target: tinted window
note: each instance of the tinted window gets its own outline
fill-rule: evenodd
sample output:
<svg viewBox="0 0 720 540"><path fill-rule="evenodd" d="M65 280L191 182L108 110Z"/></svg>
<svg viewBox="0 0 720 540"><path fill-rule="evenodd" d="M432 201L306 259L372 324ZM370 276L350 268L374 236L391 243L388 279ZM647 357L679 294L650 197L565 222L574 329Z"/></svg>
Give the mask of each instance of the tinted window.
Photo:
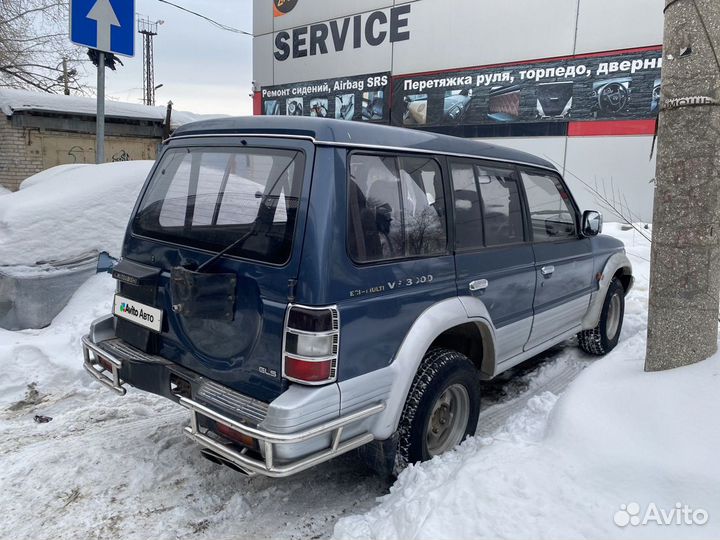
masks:
<svg viewBox="0 0 720 540"><path fill-rule="evenodd" d="M469 163L451 163L451 169L454 197L454 205L456 245L457 249L483 247L483 234L481 206L475 172L475 166Z"/></svg>
<svg viewBox="0 0 720 540"><path fill-rule="evenodd" d="M522 172L522 178L528 201L534 240L542 242L576 237L575 214L574 209L570 202L569 195L557 176L531 172Z"/></svg>
<svg viewBox="0 0 720 540"><path fill-rule="evenodd" d="M524 237L522 208L516 176L513 170L493 167L476 166L476 173L481 195L483 219L486 245L491 246L524 242Z"/></svg>
<svg viewBox="0 0 720 540"><path fill-rule="evenodd" d="M445 251L446 239L442 182L439 166L433 159L423 158L353 154L350 159L350 175L348 183L348 243L350 254L355 261L364 262L439 254Z"/></svg>
<svg viewBox="0 0 720 540"><path fill-rule="evenodd" d="M165 154L152 179L133 221L133 231L142 235L218 252L244 236L245 240L229 253L233 255L274 263L284 263L289 257L301 189L304 159L302 152L276 149L194 149L169 151Z"/></svg>

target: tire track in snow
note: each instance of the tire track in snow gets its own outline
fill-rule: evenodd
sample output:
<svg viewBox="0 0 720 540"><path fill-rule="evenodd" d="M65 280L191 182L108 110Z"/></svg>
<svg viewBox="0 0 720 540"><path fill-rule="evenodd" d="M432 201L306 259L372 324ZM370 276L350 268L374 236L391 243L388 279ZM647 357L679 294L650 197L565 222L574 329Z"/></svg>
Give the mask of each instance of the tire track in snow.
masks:
<svg viewBox="0 0 720 540"><path fill-rule="evenodd" d="M531 399L546 392L558 395L563 392L574 379L587 367L592 363L592 359L582 359L578 350L568 347L562 350L554 349L542 356L532 359L512 370L509 375L510 379L500 381L503 390L519 386L518 395L509 398L501 397L498 401L492 398L483 399L475 435L479 437L487 437L491 436L504 426L511 417L523 410ZM525 374L519 376L515 373L517 369L528 370ZM490 381L484 387L498 385L498 381ZM522 389L523 383L527 385L527 389ZM542 362L543 358L551 358ZM544 371L553 371L545 374Z"/></svg>

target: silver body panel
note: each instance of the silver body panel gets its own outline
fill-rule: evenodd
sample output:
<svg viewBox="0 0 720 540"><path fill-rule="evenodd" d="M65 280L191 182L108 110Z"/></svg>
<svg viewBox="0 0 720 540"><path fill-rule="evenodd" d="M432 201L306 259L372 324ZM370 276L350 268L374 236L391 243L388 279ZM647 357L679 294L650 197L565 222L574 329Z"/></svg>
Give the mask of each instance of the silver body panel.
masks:
<svg viewBox="0 0 720 540"><path fill-rule="evenodd" d="M634 281L632 274L632 264L625 253L615 253L609 258L604 267L602 273L602 277L598 283L598 290L593 293L590 301L590 305L587 311L582 318L582 329L591 329L597 326L599 322L604 301L606 294L613 277L618 270L623 269L626 274L630 276L630 281L626 293L632 288Z"/></svg>
<svg viewBox="0 0 720 540"><path fill-rule="evenodd" d="M591 295L586 295L566 302L559 306L534 315L532 322L532 329L529 340L524 346L524 350L529 350L553 339L558 335L562 334L570 328L580 328L580 323L588 309L590 303Z"/></svg>

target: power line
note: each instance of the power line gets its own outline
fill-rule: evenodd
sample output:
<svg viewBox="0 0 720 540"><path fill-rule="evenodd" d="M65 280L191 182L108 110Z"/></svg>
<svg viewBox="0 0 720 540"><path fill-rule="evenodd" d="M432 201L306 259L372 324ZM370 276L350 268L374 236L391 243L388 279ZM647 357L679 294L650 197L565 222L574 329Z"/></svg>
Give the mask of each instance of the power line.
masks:
<svg viewBox="0 0 720 540"><path fill-rule="evenodd" d="M216 27L223 30L235 33L249 36L253 37L253 34L221 23L212 19L211 18L197 12L191 10L167 0L158 0L159 2L167 4L193 15L201 18L209 22Z"/></svg>

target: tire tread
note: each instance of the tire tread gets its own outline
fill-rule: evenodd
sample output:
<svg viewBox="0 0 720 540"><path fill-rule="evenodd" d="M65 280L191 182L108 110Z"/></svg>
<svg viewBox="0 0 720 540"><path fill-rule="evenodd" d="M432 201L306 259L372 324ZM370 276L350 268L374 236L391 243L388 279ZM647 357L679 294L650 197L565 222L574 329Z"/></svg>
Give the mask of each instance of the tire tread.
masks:
<svg viewBox="0 0 720 540"><path fill-rule="evenodd" d="M431 348L423 358L409 391L403 410L398 428L398 448L395 461L394 474L399 474L410 462L409 452L411 443L413 422L419 406L427 388L438 372L449 363L460 360L466 362L470 367L475 368L471 361L464 355L454 350L442 348Z"/></svg>
<svg viewBox="0 0 720 540"><path fill-rule="evenodd" d="M603 338L603 330L608 307L607 304L612 295L618 292L624 292L624 288L617 278L613 278L608 288L601 313L601 316L596 327L588 330L583 330L577 334L578 342L579 347L586 353L596 356L602 356L610 352L617 343L617 338L614 343L609 346ZM617 331L618 339L622 326L622 316L621 314L620 326ZM624 315L624 304L622 308Z"/></svg>

